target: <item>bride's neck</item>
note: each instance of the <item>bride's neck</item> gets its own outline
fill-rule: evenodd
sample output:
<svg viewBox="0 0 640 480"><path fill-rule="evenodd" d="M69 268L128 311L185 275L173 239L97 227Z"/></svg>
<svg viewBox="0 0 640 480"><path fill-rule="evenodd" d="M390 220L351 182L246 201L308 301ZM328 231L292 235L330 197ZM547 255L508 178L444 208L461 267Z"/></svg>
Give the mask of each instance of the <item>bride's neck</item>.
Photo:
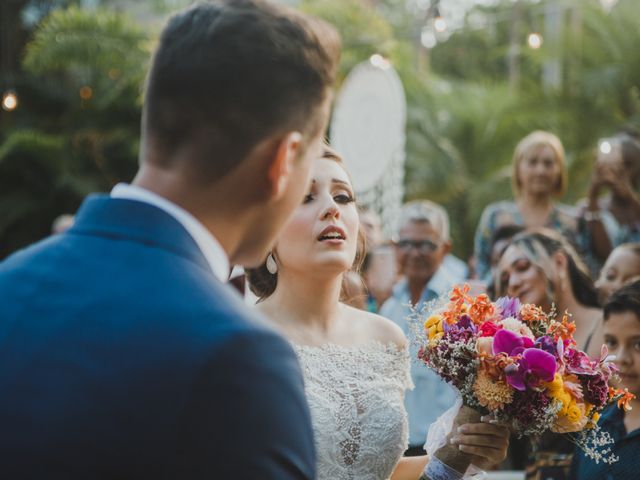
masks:
<svg viewBox="0 0 640 480"><path fill-rule="evenodd" d="M299 274L288 272L278 273L278 282L275 292L264 302L263 309L278 322L290 324L294 328L298 327L325 333L329 331L338 317L340 306L339 300L342 281L342 275L329 274L325 275L320 274L311 276L307 273Z"/></svg>

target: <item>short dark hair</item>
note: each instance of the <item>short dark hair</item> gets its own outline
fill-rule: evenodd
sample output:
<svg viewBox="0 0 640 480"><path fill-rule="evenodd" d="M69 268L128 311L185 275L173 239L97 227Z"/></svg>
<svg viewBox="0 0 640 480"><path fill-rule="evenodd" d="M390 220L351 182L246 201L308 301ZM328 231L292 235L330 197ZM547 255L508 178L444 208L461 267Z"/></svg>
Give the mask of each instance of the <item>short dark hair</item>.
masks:
<svg viewBox="0 0 640 480"><path fill-rule="evenodd" d="M270 136L294 130L303 133L303 141L314 137L322 126L321 108L335 79L340 49L339 35L328 24L285 7L258 0L221 0L196 5L174 15L168 22L161 36L148 77L143 120L143 130L146 146L156 153L149 160L166 167L175 153L188 150L190 164L204 181L216 180L233 170L257 144ZM194 147L199 151L195 155L189 149Z"/></svg>
<svg viewBox="0 0 640 480"><path fill-rule="evenodd" d="M628 284L613 293L605 304L604 307L604 320L607 321L611 314L618 313L633 312L640 320L640 280Z"/></svg>

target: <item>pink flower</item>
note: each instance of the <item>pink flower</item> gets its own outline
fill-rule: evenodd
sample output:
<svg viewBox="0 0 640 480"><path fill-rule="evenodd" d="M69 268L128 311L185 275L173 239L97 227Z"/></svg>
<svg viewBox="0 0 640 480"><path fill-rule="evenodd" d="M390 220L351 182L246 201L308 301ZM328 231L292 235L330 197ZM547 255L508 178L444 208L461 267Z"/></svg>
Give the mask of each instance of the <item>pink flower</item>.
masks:
<svg viewBox="0 0 640 480"><path fill-rule="evenodd" d="M501 329L496 332L494 336L493 351L494 355L501 353L505 353L511 357L523 352L525 348L530 348L534 346L533 341L527 337L519 335L509 330Z"/></svg>
<svg viewBox="0 0 640 480"><path fill-rule="evenodd" d="M498 331L494 336L493 349L494 355L501 353L505 353L512 357L518 355L522 355L517 364L510 365L505 368L505 372L507 383L517 390L524 391L527 387L536 388L541 381L549 382L553 380L557 367L555 357L549 353L537 348L531 348L535 345L530 338L521 336L508 330L503 329Z"/></svg>
<svg viewBox="0 0 640 480"><path fill-rule="evenodd" d="M556 370L556 364L555 357L547 352L536 348L527 348L523 353L518 365L511 365L505 368L505 372L507 383L517 390L524 391L527 387L536 388L541 381L549 382L553 380Z"/></svg>
<svg viewBox="0 0 640 480"><path fill-rule="evenodd" d="M480 336L483 337L493 337L497 331L501 329L502 327L497 325L494 323L490 321L484 321L480 326Z"/></svg>

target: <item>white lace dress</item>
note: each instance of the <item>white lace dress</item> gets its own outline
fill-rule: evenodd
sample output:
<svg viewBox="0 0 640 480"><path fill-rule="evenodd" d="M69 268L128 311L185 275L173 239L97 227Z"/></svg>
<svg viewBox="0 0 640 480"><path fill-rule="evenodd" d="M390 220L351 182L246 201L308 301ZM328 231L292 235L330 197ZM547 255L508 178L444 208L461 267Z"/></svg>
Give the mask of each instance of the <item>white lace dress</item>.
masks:
<svg viewBox="0 0 640 480"><path fill-rule="evenodd" d="M413 387L409 371L409 357L406 350L400 350L393 344L384 345L379 342L371 342L362 346L345 347L332 344L316 347L294 345L302 367L306 394L310 406L316 446L318 480L381 480L388 479L407 446L408 427L406 414L403 403L405 390Z"/></svg>

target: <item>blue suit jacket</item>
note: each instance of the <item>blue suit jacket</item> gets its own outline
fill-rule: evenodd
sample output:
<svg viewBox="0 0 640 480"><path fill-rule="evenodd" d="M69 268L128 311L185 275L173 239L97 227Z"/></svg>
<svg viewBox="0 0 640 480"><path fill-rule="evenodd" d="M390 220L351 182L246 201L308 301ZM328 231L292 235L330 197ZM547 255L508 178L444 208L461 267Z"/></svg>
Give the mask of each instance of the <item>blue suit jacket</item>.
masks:
<svg viewBox="0 0 640 480"><path fill-rule="evenodd" d="M93 195L83 205L69 233L49 238L0 262L0 477L9 479L30 478L100 478L309 479L315 476L313 437L299 366L292 348L246 308L237 294L217 280L191 236L176 220L158 208L135 201Z"/></svg>

